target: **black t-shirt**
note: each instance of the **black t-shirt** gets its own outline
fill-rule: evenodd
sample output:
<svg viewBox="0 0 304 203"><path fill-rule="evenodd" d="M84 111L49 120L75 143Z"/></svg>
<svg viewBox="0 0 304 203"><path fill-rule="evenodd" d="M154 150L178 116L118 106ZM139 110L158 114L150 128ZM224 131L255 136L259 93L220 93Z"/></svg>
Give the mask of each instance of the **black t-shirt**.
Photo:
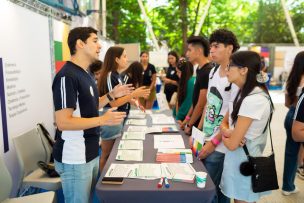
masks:
<svg viewBox="0 0 304 203"><path fill-rule="evenodd" d="M304 91L300 96L298 101L294 117L294 120L304 123Z"/></svg>
<svg viewBox="0 0 304 203"><path fill-rule="evenodd" d="M53 95L53 100L56 111L69 108L73 109L73 116L76 117L87 118L98 117L98 108L99 102L98 91L94 80L88 72L71 62L67 62L57 74L54 79L52 87ZM57 127L56 132L56 142L53 148L53 157L59 162L70 164L81 164L86 163L98 157L99 141L99 126L84 130L76 130L70 131L68 130L60 131Z"/></svg>
<svg viewBox="0 0 304 203"><path fill-rule="evenodd" d="M111 71L113 72L109 72L107 78L107 92L108 92L112 91L115 86L119 84L127 84L128 78L128 76L124 74L120 75L117 71ZM129 108L129 103L126 103L125 105L119 106L117 110L121 112L126 112ZM112 105L108 104L104 107L108 107L111 108L111 106Z"/></svg>
<svg viewBox="0 0 304 203"><path fill-rule="evenodd" d="M167 70L166 77L167 78L175 81L179 81L179 77L177 75L176 68L175 68L171 66L169 66ZM173 92L177 91L177 85L170 84L166 84L165 87L164 91L165 93L168 92L173 93Z"/></svg>
<svg viewBox="0 0 304 203"><path fill-rule="evenodd" d="M156 72L155 66L149 63L148 64L148 65L146 69L145 71L144 69L143 76L143 86L150 86L152 82L152 75L157 73Z"/></svg>
<svg viewBox="0 0 304 203"><path fill-rule="evenodd" d="M206 63L203 67L199 68L197 68L196 73L196 79L194 87L193 97L192 98L192 103L194 109L197 103L199 98L200 90L205 89L207 90L208 89L209 75L210 71L213 67L212 63Z"/></svg>

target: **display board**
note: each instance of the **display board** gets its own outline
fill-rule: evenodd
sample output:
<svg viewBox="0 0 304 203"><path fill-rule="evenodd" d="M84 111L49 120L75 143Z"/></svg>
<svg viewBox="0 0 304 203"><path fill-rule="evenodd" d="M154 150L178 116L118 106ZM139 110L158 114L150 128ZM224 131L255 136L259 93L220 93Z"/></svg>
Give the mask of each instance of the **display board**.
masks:
<svg viewBox="0 0 304 203"><path fill-rule="evenodd" d="M60 70L65 63L70 59L70 54L67 42L68 34L70 30L70 26L62 22L56 20L52 20L53 28L54 51L55 61L55 65L56 73Z"/></svg>
<svg viewBox="0 0 304 203"><path fill-rule="evenodd" d="M0 51L0 59L1 117L0 134L4 136L0 140L1 154L4 158L8 168L12 175L15 184L19 177L17 177L19 170L17 166L17 160L12 139L13 138L32 129L39 122L43 122L49 131L53 134L54 130L53 124L54 122L53 111L52 92L51 87L52 83L50 43L50 35L48 18L40 15L6 0L0 0L0 21L1 27L0 38L1 42Z"/></svg>

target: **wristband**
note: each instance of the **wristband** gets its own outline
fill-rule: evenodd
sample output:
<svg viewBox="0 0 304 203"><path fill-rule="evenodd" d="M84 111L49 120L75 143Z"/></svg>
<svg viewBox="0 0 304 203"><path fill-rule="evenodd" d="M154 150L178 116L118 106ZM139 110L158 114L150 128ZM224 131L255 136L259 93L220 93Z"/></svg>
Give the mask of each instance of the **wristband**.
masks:
<svg viewBox="0 0 304 203"><path fill-rule="evenodd" d="M218 146L220 143L220 141L215 137L211 139L211 143L215 146Z"/></svg>
<svg viewBox="0 0 304 203"><path fill-rule="evenodd" d="M192 118L190 116L186 116L185 119L187 121L188 121Z"/></svg>
<svg viewBox="0 0 304 203"><path fill-rule="evenodd" d="M110 102L113 101L115 100L109 95L109 94L108 92L106 95Z"/></svg>

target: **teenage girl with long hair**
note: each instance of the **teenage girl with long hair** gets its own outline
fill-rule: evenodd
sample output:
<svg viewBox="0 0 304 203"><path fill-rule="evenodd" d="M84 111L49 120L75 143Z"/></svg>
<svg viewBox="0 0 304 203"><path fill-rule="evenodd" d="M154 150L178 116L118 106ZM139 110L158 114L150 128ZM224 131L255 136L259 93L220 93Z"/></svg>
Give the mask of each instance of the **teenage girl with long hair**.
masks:
<svg viewBox="0 0 304 203"><path fill-rule="evenodd" d="M110 47L106 53L100 77L98 83L99 94L104 95L111 91L116 85L120 85L127 84L121 74L126 70L128 66L127 57L126 51L122 47L114 46L115 47ZM101 146L102 150L102 154L100 160L100 171L102 171L108 157L111 151L116 138L121 136L121 132L123 128L123 124L115 126L108 127L103 125L100 129L100 134L102 139ZM108 108L114 107L118 107L116 111L127 111L129 103L132 99L137 98L141 96L145 96L149 95L150 91L143 86L134 90L131 94L121 97L117 99L109 98L110 103L104 107L102 114L107 111Z"/></svg>
<svg viewBox="0 0 304 203"><path fill-rule="evenodd" d="M176 120L181 124L185 118L188 112L191 107L192 103L193 89L194 91L195 76L193 76L193 65L189 62L188 62L184 59L180 59L177 65L177 74L180 79L179 80L177 94L177 102L175 107L173 111L173 114Z"/></svg>
<svg viewBox="0 0 304 203"><path fill-rule="evenodd" d="M144 69L143 78L143 85L150 89L150 95L141 99L141 102L146 109L151 109L156 98L156 86L155 88L156 82L156 71L155 66L150 63L149 62L149 53L146 51L142 51L140 54L140 61Z"/></svg>
<svg viewBox="0 0 304 203"><path fill-rule="evenodd" d="M270 118L273 106L269 93L265 85L266 80L262 71L260 56L256 52L248 51L241 51L233 54L231 57L230 63L227 69L227 75L228 81L238 86L240 90L234 100L229 102L229 115L226 115L221 126L222 141L229 151L225 154L224 166L220 186L222 193L229 198L234 199L234 202L238 203L249 202L257 202L264 193L254 193L252 190L251 176L243 176L240 172L240 164L248 159L242 146L245 142L250 155L254 157L261 156L266 145L267 137L267 129L265 132L264 130Z"/></svg>

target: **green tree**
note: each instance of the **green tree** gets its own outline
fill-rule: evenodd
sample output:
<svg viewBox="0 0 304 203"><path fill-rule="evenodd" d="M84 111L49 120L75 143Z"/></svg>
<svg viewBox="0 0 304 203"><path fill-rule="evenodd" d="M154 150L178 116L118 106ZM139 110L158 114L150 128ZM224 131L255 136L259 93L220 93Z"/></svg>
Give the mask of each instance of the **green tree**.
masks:
<svg viewBox="0 0 304 203"><path fill-rule="evenodd" d="M138 5L137 0L112 0L107 2L107 37L113 40L117 43L140 43L143 50L148 48L146 41L146 26L144 21L141 15L141 12Z"/></svg>

